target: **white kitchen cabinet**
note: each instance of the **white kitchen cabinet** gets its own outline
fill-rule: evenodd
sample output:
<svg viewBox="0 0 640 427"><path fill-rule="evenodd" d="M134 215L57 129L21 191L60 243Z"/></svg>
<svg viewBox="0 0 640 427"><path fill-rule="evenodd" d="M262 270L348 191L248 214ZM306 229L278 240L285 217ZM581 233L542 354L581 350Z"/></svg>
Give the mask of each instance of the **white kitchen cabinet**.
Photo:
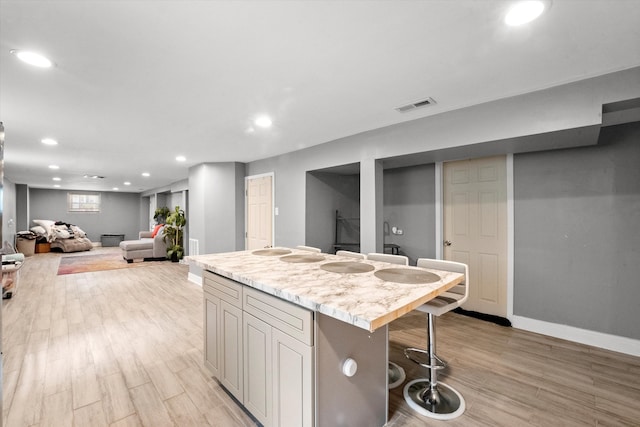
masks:
<svg viewBox="0 0 640 427"><path fill-rule="evenodd" d="M203 321L204 329L204 364L214 377L218 378L220 374L219 339L220 300L221 299L210 293L205 288L204 297L204 317Z"/></svg>
<svg viewBox="0 0 640 427"><path fill-rule="evenodd" d="M220 359L221 359L219 380L232 395L241 402L243 402L243 335L242 310L223 300L221 301L220 334Z"/></svg>
<svg viewBox="0 0 640 427"><path fill-rule="evenodd" d="M243 293L243 307L245 319L245 345L253 345L252 351L245 347L245 377L250 371L251 378L245 378L245 406L266 427L309 427L314 425L314 409L313 312L251 288L244 288ZM252 399L268 411L263 421L247 404L248 395L254 395Z"/></svg>
<svg viewBox="0 0 640 427"><path fill-rule="evenodd" d="M244 317L244 350L245 354L244 375L244 406L266 427L296 427L313 426L313 348L245 312Z"/></svg>
<svg viewBox="0 0 640 427"><path fill-rule="evenodd" d="M273 401L273 426L282 427L314 426L314 409L313 348L274 328L272 333Z"/></svg>
<svg viewBox="0 0 640 427"><path fill-rule="evenodd" d="M203 284L205 299L205 365L227 390L265 427L313 427L314 420L314 313L308 310L228 279L205 271Z"/></svg>
<svg viewBox="0 0 640 427"><path fill-rule="evenodd" d="M264 427L269 427L273 426L272 402L273 398L272 387L272 327L266 323L245 312L244 319L244 405Z"/></svg>
<svg viewBox="0 0 640 427"><path fill-rule="evenodd" d="M205 340L204 347L204 364L229 392L242 403L243 399L243 340L242 285L238 283L205 271L203 278L204 302L205 306L204 331Z"/></svg>

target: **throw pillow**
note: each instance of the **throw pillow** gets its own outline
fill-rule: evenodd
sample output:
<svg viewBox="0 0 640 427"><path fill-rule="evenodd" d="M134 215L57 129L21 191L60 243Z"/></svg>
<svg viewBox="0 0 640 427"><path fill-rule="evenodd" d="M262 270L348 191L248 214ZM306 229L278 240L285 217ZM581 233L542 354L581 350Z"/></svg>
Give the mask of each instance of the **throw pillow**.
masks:
<svg viewBox="0 0 640 427"><path fill-rule="evenodd" d="M47 233L44 227L38 225L31 228L30 230L39 235L46 236L47 234Z"/></svg>
<svg viewBox="0 0 640 427"><path fill-rule="evenodd" d="M50 220L44 220L36 219L32 221L41 226L45 229L48 242L49 241L51 241L53 236L53 232L52 228L55 224L55 222Z"/></svg>
<svg viewBox="0 0 640 427"><path fill-rule="evenodd" d="M160 230L164 225L165 224L160 224L156 225L152 233L152 236L150 237L154 238L157 235Z"/></svg>

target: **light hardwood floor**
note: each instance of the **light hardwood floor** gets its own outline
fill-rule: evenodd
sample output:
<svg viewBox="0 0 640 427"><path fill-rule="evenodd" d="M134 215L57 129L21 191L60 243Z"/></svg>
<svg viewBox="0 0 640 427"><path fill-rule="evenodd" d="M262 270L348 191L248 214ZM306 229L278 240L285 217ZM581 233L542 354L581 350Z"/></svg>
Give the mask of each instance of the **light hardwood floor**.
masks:
<svg viewBox="0 0 640 427"><path fill-rule="evenodd" d="M202 289L186 280L188 267L168 262L129 269L56 276L60 254L36 254L28 259L22 269L16 296L3 302L3 348L4 352L3 419L5 427L28 426L254 426L253 422L202 368ZM428 420L412 413L402 399L402 387L392 390L390 400L390 427L407 427L431 425L472 426L636 426L640 425L640 359L507 328L454 314L447 314L438 319L439 354L452 366L443 380L458 389L467 400L467 412L457 420L446 422ZM406 368L409 378L423 376L419 369L405 359L401 351L404 346L425 346L425 320L423 314L412 313L390 324L391 358ZM117 248L104 248L84 253L89 255Z"/></svg>

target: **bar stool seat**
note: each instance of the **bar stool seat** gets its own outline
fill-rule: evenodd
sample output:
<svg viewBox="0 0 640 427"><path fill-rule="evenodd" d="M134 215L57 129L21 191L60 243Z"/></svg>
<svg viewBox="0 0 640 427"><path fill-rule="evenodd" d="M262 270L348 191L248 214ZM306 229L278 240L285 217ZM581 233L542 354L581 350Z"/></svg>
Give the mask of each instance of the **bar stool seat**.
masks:
<svg viewBox="0 0 640 427"><path fill-rule="evenodd" d="M316 253L321 253L321 249L319 248L308 246L303 245L299 245L295 247L298 249Z"/></svg>
<svg viewBox="0 0 640 427"><path fill-rule="evenodd" d="M429 377L410 381L405 387L403 392L405 400L411 408L422 415L439 420L448 420L461 416L465 409L465 401L461 394L451 387L437 380L437 371L445 368L446 364L436 355L435 318L460 306L467 300L468 296L469 283L468 266L462 263L442 260L424 259L418 259L416 266L446 271L450 271L464 274L464 280L453 288L415 309L427 313L427 324L428 342L427 349L409 348L404 350L405 356L428 370ZM427 355L429 362L425 363L418 359L417 355Z"/></svg>
<svg viewBox="0 0 640 427"><path fill-rule="evenodd" d="M338 250L337 252L336 250L336 255L341 256L343 256L358 259L366 259L366 255L356 252L345 250Z"/></svg>

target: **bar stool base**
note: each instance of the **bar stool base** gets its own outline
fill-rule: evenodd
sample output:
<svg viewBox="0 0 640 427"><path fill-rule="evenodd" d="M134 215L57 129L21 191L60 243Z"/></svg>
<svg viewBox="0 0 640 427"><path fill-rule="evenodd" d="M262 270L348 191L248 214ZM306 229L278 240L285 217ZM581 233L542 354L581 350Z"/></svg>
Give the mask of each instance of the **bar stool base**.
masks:
<svg viewBox="0 0 640 427"><path fill-rule="evenodd" d="M388 362L388 388L391 389L397 388L399 386L405 381L406 377L405 371L402 367L397 364L393 362Z"/></svg>
<svg viewBox="0 0 640 427"><path fill-rule="evenodd" d="M429 379L417 379L408 383L404 389L404 397L409 406L414 410L424 416L440 420L448 420L456 418L463 414L465 410L465 401L461 394L454 389L440 382L437 383L437 388L439 400L437 403L427 403L423 398L424 394L429 391L430 383Z"/></svg>

